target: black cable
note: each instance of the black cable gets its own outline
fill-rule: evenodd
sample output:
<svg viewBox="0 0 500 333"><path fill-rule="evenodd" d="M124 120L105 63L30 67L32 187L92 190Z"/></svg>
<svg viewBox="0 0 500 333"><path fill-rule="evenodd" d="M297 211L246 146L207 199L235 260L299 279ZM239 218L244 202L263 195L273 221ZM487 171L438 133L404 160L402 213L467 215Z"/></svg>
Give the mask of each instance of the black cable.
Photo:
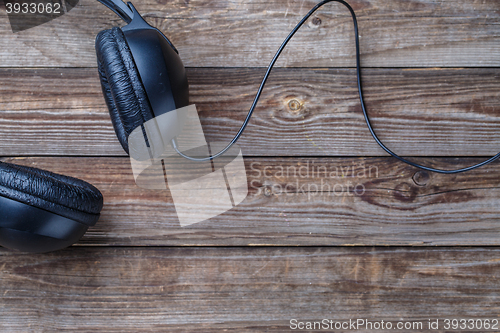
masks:
<svg viewBox="0 0 500 333"><path fill-rule="evenodd" d="M355 37L356 51L356 66L358 90L362 111L368 128L372 136L379 146L390 155L403 162L415 167L428 171L446 174L453 174L471 170L483 166L492 162L500 157L500 152L494 156L480 163L467 167L459 169L449 170L438 169L421 165L406 159L398 155L385 146L377 136L372 126L366 110L362 89L361 77L360 54L358 27L356 16L354 11L348 3L342 0L324 0L312 8L293 29L280 46L269 65L249 111L242 125L237 133L226 147L216 154L209 157L201 158L196 158L188 156L179 151L174 137L172 141L172 145L176 152L183 157L193 161L205 161L213 159L220 156L233 146L240 137L247 125L251 117L274 65L285 47L293 36L314 12L325 4L331 2L337 2L342 4L349 10L353 20Z"/></svg>

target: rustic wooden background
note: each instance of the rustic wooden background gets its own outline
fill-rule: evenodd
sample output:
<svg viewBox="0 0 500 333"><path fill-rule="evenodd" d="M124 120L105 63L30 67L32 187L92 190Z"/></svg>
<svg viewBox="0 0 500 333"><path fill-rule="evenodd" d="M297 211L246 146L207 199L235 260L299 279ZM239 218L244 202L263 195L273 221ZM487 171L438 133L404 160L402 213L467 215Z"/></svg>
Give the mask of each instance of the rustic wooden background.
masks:
<svg viewBox="0 0 500 333"><path fill-rule="evenodd" d="M42 168L88 180L102 191L106 203L100 220L75 247L45 255L27 255L0 249L0 331L5 332L105 331L122 332L157 331L180 332L289 332L289 320L353 319L423 321L450 318L498 318L500 314L500 204L500 162L460 175L440 175L420 171L389 158L372 140L362 118L356 87L352 23L345 8L335 3L326 6L300 31L284 53L239 144L245 157L250 193L240 206L206 222L180 228L169 192L144 190L135 186L129 162L115 136L100 89L93 45L96 34L121 22L96 1L83 0L71 12L39 27L13 34L3 7L0 13L0 143L2 160ZM381 138L397 152L434 166L453 168L469 165L500 151L500 1L491 0L349 0L359 18L363 70L367 107ZM192 103L196 103L209 141L226 141L234 134L247 111L266 66L284 37L316 1L136 0L137 9L175 43L187 68ZM302 190L323 181L337 191L308 192ZM278 174L280 168L294 167L307 173L308 177ZM322 167L341 172L335 177L323 177L316 173Z"/></svg>

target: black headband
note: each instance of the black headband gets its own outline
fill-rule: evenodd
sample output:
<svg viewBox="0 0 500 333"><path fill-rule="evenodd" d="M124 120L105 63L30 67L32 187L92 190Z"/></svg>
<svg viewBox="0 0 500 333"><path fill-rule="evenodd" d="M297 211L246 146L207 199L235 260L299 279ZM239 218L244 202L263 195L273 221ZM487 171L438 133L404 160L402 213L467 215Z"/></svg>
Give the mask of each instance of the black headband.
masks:
<svg viewBox="0 0 500 333"><path fill-rule="evenodd" d="M127 4L120 0L97 0L101 3L117 14L119 17L127 23L131 22L134 16L133 12L128 5L130 2Z"/></svg>

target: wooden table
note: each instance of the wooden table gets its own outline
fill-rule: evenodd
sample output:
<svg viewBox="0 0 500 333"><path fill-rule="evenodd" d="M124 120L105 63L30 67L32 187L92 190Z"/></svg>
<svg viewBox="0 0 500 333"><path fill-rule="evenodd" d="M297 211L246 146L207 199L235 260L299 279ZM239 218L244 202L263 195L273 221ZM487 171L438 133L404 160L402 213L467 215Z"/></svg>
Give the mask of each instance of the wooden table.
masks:
<svg viewBox="0 0 500 333"><path fill-rule="evenodd" d="M103 192L105 204L100 221L73 247L49 254L29 255L0 250L0 332L104 331L123 332L264 332L292 331L290 322L362 320L424 323L419 331L446 332L444 319L499 319L500 240L500 162L465 174L445 175L423 172L390 158L374 143L364 123L357 94L352 23L346 10L338 4L325 5L296 36L278 63L252 119L239 143L245 158L250 194L241 205L215 218L187 227L180 227L169 191L142 190L135 185L129 160L116 139L102 95L96 69L94 38L99 31L120 24L119 19L95 1L82 0L76 8L56 20L23 32L12 34L4 10L0 16L0 142L2 160L46 169L87 180ZM359 18L365 98L373 123L382 140L396 152L432 166L450 168L470 165L500 151L500 3L496 0L350 0ZM249 107L267 65L285 35L317 1L187 1L135 0L138 10L174 42L187 68L192 103L197 105L208 141L227 141L234 135ZM280 168L301 170L303 174L279 174ZM438 330L429 330L428 320L440 320ZM324 181L332 190L312 191ZM325 168L337 174L325 176L319 172Z"/></svg>

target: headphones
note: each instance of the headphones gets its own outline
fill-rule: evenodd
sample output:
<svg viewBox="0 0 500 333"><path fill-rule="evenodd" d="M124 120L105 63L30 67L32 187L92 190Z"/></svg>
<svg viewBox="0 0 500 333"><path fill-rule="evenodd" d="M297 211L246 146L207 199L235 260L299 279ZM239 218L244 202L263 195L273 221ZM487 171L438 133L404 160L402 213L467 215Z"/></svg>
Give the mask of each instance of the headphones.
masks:
<svg viewBox="0 0 500 333"><path fill-rule="evenodd" d="M128 153L127 138L134 129L149 120L162 114L188 105L189 96L188 83L184 67L174 46L159 30L146 23L131 3L127 5L120 0L98 0L128 23L125 27L101 31L96 38L96 50L99 74L103 93L117 137L123 148ZM78 241L90 226L94 226L99 218L103 205L103 197L97 188L82 180L57 174L39 169L0 162L0 210L3 215L0 219L0 246L25 252L41 253L53 251L67 247Z"/></svg>
<svg viewBox="0 0 500 333"><path fill-rule="evenodd" d="M129 149L127 140L132 131L146 122L167 112L189 105L189 89L185 69L176 49L168 39L157 29L149 25L141 16L130 2L127 5L120 0L97 0L113 11L128 24L124 28L115 27L109 30L102 31L97 35L95 45L99 75L103 93L117 137L124 150L128 153Z"/></svg>
<svg viewBox="0 0 500 333"><path fill-rule="evenodd" d="M102 31L97 35L95 44L100 81L103 93L117 137L124 150L129 153L128 137L134 130L146 122L167 112L189 105L189 89L185 69L176 49L165 35L145 21L130 2L126 4L120 0L98 0L128 24L122 28L117 27ZM78 241L88 229L96 223L103 205L103 195L93 186L81 180L38 169L0 162L0 210L3 216L0 220L0 245L12 249L28 252L48 252L64 248ZM199 161L216 158L224 153L238 140L248 123L272 69L275 63L291 38L314 12L326 3L337 2L347 7L353 19L355 34L358 89L362 110L369 130L376 142L389 154L403 162L428 171L443 173L457 173L473 169L489 163L500 157L500 153L479 164L457 170L442 170L414 163L394 153L379 140L369 120L362 93L358 26L353 9L344 0L323 0L309 11L284 40L270 63L250 109L238 132L225 148L209 157L197 158L185 155L177 149L175 138L171 142L174 149L182 156L190 160Z"/></svg>
<svg viewBox="0 0 500 333"><path fill-rule="evenodd" d="M67 247L78 241L88 229L96 223L103 205L103 197L97 188L81 180L57 174L39 169L0 162L0 210L2 214L0 221L0 245L4 247L25 252L49 252Z"/></svg>

